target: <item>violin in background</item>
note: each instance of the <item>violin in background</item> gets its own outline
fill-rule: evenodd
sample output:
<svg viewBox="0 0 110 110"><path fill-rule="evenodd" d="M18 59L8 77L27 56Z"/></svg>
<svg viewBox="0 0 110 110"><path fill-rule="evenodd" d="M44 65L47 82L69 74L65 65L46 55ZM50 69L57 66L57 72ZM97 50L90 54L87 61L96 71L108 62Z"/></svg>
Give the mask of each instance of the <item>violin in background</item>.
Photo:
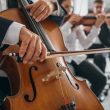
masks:
<svg viewBox="0 0 110 110"><path fill-rule="evenodd" d="M75 24L74 22L73 24L74 26L73 27L76 25L82 25L90 27L94 25L95 25L97 18L98 17L93 14L89 14L85 16L80 16L80 21ZM105 20L105 24L106 22L109 26L110 24L110 13L108 13L107 15L106 13ZM66 17L65 18L64 22L68 21L72 15L72 14ZM73 16L75 15L74 13ZM71 22L71 24L72 24L72 23Z"/></svg>
<svg viewBox="0 0 110 110"><path fill-rule="evenodd" d="M91 26L95 24L97 17L94 15L90 14L86 16L82 16L80 23L81 24L85 26ZM110 25L110 13L106 14L105 24L106 23Z"/></svg>

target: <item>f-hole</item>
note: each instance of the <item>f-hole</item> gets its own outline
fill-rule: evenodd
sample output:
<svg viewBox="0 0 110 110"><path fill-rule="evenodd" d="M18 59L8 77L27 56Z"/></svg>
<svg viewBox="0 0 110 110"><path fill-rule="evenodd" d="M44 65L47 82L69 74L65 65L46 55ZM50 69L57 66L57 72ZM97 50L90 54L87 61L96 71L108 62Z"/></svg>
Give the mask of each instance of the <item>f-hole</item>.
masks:
<svg viewBox="0 0 110 110"><path fill-rule="evenodd" d="M36 99L37 95L37 93L34 81L32 75L33 70L37 70L36 71L38 70L36 66L33 66L29 68L29 74L30 82L32 86L33 94L33 98L31 100L30 97L28 94L24 95L24 99L28 102L32 102Z"/></svg>

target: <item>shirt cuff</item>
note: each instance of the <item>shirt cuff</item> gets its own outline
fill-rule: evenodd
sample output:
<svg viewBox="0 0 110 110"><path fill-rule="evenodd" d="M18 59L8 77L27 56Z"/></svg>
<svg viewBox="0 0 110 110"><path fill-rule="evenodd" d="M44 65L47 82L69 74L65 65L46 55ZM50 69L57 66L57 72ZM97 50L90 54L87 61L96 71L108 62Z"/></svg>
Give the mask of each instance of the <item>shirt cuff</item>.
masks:
<svg viewBox="0 0 110 110"><path fill-rule="evenodd" d="M60 8L59 4L57 0L54 1L57 3L57 15L60 16L61 15Z"/></svg>
<svg viewBox="0 0 110 110"><path fill-rule="evenodd" d="M2 44L14 45L18 43L19 41L19 36L21 28L25 25L15 22L13 22L8 29L6 33L3 41Z"/></svg>
<svg viewBox="0 0 110 110"><path fill-rule="evenodd" d="M101 29L94 26L93 25L91 32L93 30L95 32L99 34Z"/></svg>
<svg viewBox="0 0 110 110"><path fill-rule="evenodd" d="M62 14L59 3L58 4L58 0L52 0L52 2L56 3L57 7L57 11L56 9L53 13L53 15L57 15L60 16Z"/></svg>
<svg viewBox="0 0 110 110"><path fill-rule="evenodd" d="M107 26L110 31L110 25L107 25Z"/></svg>
<svg viewBox="0 0 110 110"><path fill-rule="evenodd" d="M65 28L71 28L72 26L72 24L71 23L67 21L64 25Z"/></svg>

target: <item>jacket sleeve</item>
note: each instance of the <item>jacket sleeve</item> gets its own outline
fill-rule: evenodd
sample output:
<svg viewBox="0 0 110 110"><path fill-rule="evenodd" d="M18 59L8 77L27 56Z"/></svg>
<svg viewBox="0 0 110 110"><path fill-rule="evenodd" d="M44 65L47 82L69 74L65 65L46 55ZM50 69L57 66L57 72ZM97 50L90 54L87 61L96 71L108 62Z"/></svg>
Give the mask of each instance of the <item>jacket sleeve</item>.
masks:
<svg viewBox="0 0 110 110"><path fill-rule="evenodd" d="M1 44L4 38L7 31L9 27L13 22L13 21L5 19L5 18L0 17L0 47L1 45Z"/></svg>
<svg viewBox="0 0 110 110"><path fill-rule="evenodd" d="M99 36L100 41L102 42L104 46L109 47L110 47L110 30L105 22L101 27L101 30Z"/></svg>

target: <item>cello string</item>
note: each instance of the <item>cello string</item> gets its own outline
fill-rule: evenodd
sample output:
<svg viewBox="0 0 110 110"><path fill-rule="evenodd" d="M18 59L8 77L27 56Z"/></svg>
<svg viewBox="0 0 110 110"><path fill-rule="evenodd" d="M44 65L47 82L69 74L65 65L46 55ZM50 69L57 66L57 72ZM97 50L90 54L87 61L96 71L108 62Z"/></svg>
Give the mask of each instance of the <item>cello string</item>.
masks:
<svg viewBox="0 0 110 110"><path fill-rule="evenodd" d="M73 90L75 88L73 84L68 76L66 72L65 73L67 78L71 86L70 90L71 88L71 93L73 93ZM74 94L71 95L73 96L71 100L75 102L75 98ZM70 75L72 76L71 73ZM68 89L69 91L69 86Z"/></svg>
<svg viewBox="0 0 110 110"><path fill-rule="evenodd" d="M70 104L68 103L72 100L70 100L68 94L69 96L69 91L68 93L69 90L69 86L68 89L64 89L64 87L62 83L61 78L57 79L59 80L60 87L63 95L64 104L67 105L65 104ZM60 74L60 70L59 72L58 68L54 62L53 62L56 68L58 76ZM65 76L67 75L65 74L64 74ZM63 75L62 77L64 77ZM65 92L65 96L64 94ZM62 65L61 64L61 66L62 66ZM64 83L65 85L65 82ZM70 82L69 81L69 83L70 83ZM72 89L72 86L71 87ZM73 97L74 99L74 96Z"/></svg>
<svg viewBox="0 0 110 110"><path fill-rule="evenodd" d="M40 36L44 37L42 38L47 37L43 34L45 33L40 23L37 23L33 18L32 21L36 27ZM63 99L66 99L63 88L60 78L58 79L59 83L59 87L60 86ZM55 62L54 64L53 58L52 61L56 68L57 72L58 76L60 74L57 67L56 66Z"/></svg>
<svg viewBox="0 0 110 110"><path fill-rule="evenodd" d="M70 68L67 67L67 64L65 64L66 65L67 69L66 69L67 71L65 71L65 75L66 75L67 79L71 86L69 87L68 88L67 91L69 91L69 92L66 93L70 93L71 90L72 97L67 97L70 98L69 100L71 101L69 101L70 103L74 102L74 105L76 103L75 96L73 92L74 90L73 89L75 89L75 87L73 86L73 83L71 82L71 80L68 75L68 76L67 71L70 72L68 69ZM73 78L72 73L70 74L72 77ZM70 91L69 91L70 88ZM63 59L64 60L64 58ZM74 84L74 85L76 85ZM65 61L64 62L65 62ZM74 83L75 83L75 82Z"/></svg>
<svg viewBox="0 0 110 110"><path fill-rule="evenodd" d="M71 81L71 80L68 75L66 71L65 70L65 74L68 81L71 86L72 87L68 87L67 92L69 94L71 90L72 96L73 97L70 97L68 96L69 101L68 99L69 102L68 103L70 102L70 104L72 100L73 101L75 102L75 97L73 93L73 89L76 87L74 87L72 82ZM64 59L63 58L63 60L64 60ZM66 66L67 68L67 65ZM71 75L71 74L70 73L70 75ZM69 91L69 89L70 89L70 90ZM69 100L69 98L70 98L70 99Z"/></svg>
<svg viewBox="0 0 110 110"><path fill-rule="evenodd" d="M48 36L44 30L41 24L37 22L34 20L34 22L39 32L40 36L42 36L42 39L47 48L49 52L50 51L51 53L51 51L55 51L55 49L50 40ZM49 48L48 45L52 46L51 47L51 49L48 49Z"/></svg>
<svg viewBox="0 0 110 110"><path fill-rule="evenodd" d="M29 14L27 10L25 10L26 14L27 14L30 21L34 27L37 31L37 35L38 33L42 38L43 42L45 40L43 39L47 36L44 35L43 29L42 31L40 23L37 23ZM59 79L58 82L59 80L59 85L61 92L62 95L60 95L64 98L62 99L65 99L65 96L62 84L61 85L60 77ZM53 65L54 64L58 75L59 75L58 70L58 68L57 68L55 63L54 62L52 58ZM21 2L24 9L25 9L25 7L22 1Z"/></svg>
<svg viewBox="0 0 110 110"><path fill-rule="evenodd" d="M65 102L65 104L69 104L69 102L71 102L70 96L68 96L69 92L70 94L70 90L71 90L71 94L72 92L73 86L69 87L68 85L68 89L65 90L65 92L67 95L68 97L67 98ZM72 82L71 82L69 77L66 71L64 72L69 84L71 85ZM74 98L74 96L72 93L73 98ZM66 64L65 66L67 67ZM63 60L64 60L64 59L63 58ZM75 87L74 86L74 88L75 88Z"/></svg>
<svg viewBox="0 0 110 110"><path fill-rule="evenodd" d="M37 35L38 34L44 38L44 34L41 29L41 26L38 24L40 23L38 23L30 16L29 15L27 11L25 10L27 13L30 20L34 26L37 31ZM65 99L65 96L62 84L61 83L60 79L57 81L59 81L59 85L63 99ZM54 62L52 58L52 61L56 68L56 69L59 76L58 70L55 63ZM43 38L42 40L44 40ZM24 6L23 5L23 7L24 7Z"/></svg>
<svg viewBox="0 0 110 110"><path fill-rule="evenodd" d="M48 50L52 50L53 49L48 49L49 47L45 44L48 44L44 42L47 42L45 41L43 32L41 32L40 28L37 22L31 17L29 13L25 7L26 4L25 3L23 0L19 0L19 4L21 5L21 8L24 13L25 14L27 19L29 23L31 28L32 28L33 32L34 32L39 35L39 36L42 40L43 41L47 48Z"/></svg>
<svg viewBox="0 0 110 110"><path fill-rule="evenodd" d="M66 97L64 91L60 78L58 78L59 83L59 87L61 91L62 97L65 104L65 102ZM52 61L57 71L57 73L58 77L60 73L59 72L58 68L54 62L52 58Z"/></svg>
<svg viewBox="0 0 110 110"><path fill-rule="evenodd" d="M67 99L64 93L64 91L61 80L59 77L59 86L60 84L61 91L64 101L65 105L68 101L65 99ZM57 72L58 76L60 74L58 68L59 67L56 67L56 65L53 61L53 65L54 64L56 68ZM65 92L67 94L68 94L68 90L70 89L66 89ZM41 25L42 24L38 25L41 26ZM42 29L41 31L42 34ZM39 28L41 29L43 28ZM74 99L74 96L73 97Z"/></svg>
<svg viewBox="0 0 110 110"><path fill-rule="evenodd" d="M37 23L34 19L33 20L31 16L29 16L29 14L27 10L25 10L25 13L28 15L28 18L32 24L35 28L37 30L37 34L39 34L40 36L42 36L42 37L47 37L44 35L43 28L42 29L40 23ZM62 82L61 82L61 79L59 78L59 85L61 89L61 92L64 99L64 100L66 99L65 93L64 93L64 88L63 89ZM58 67L56 67L56 64L54 62L53 63L55 66L57 71L58 76L60 73L59 74ZM25 9L25 7L23 3L21 0L22 6ZM53 60L52 60L53 61ZM65 91L66 91L66 90ZM66 93L67 93L67 92Z"/></svg>
<svg viewBox="0 0 110 110"><path fill-rule="evenodd" d="M59 78L58 81L59 81L59 85L62 95L62 96L65 106L68 102L68 96L67 98L68 94L67 90L69 89L67 89L65 90L62 84L61 78ZM60 73L57 66L56 65L53 60L52 58L53 65L54 64L57 71L58 76Z"/></svg>

